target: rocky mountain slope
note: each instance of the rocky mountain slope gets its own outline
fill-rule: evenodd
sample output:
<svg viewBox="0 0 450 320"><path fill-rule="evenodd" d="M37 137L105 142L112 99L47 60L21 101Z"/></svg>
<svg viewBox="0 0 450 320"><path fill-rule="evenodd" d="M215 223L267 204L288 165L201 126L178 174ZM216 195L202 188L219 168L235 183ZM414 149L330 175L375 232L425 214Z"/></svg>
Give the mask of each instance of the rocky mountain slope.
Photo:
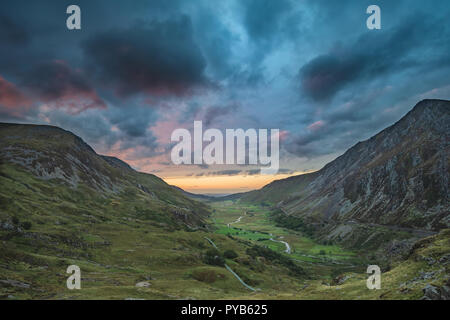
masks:
<svg viewBox="0 0 450 320"><path fill-rule="evenodd" d="M324 227L328 238L339 239L346 238L356 243L367 239L355 236L355 229L359 228L389 226L391 231L410 232L420 229L426 232L450 227L449 177L450 147L450 101L438 100L423 100L399 121L368 140L358 143L338 158L316 172L273 182L261 189L244 195L240 201L274 204L286 215L295 216Z"/></svg>
<svg viewBox="0 0 450 320"><path fill-rule="evenodd" d="M124 162L114 157L100 156L80 138L67 131L51 126L25 125L2 123L0 127L0 156L1 168L0 175L5 181L1 188L8 188L9 184L13 182L22 184L29 188L22 173L26 176L30 175L42 181L47 181L49 186L65 188L81 195L88 196L94 195L101 198L108 199L113 203L119 203L125 199L135 197L142 206L138 211L146 212L152 209L152 214L166 218L174 223L196 228L204 225L203 219L208 213L206 206L186 197L180 191L175 190L161 179L153 175L137 172ZM16 212L28 196L32 198L36 197L36 192L28 194L16 195L11 199L1 198L3 204L7 207L5 211ZM73 199L66 199L76 207L82 204L74 203ZM44 185L35 187L41 190ZM40 191L47 194L46 189Z"/></svg>

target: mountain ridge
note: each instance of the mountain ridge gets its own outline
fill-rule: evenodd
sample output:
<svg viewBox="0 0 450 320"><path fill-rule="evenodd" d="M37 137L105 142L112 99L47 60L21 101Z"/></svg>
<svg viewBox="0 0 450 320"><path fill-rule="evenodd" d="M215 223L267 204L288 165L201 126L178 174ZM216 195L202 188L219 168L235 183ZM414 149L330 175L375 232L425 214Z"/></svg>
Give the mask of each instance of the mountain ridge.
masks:
<svg viewBox="0 0 450 320"><path fill-rule="evenodd" d="M449 195L448 182L449 178L450 140L450 102L445 100L423 100L398 121L367 140L359 142L349 149L343 154L316 172L275 181L256 191L248 192L239 201L254 203L265 203L279 208L286 215L302 218L314 224L328 226L321 228L329 233L324 238L338 239L352 236L353 227L348 225L349 221L371 225L390 225L400 227L432 230L437 231L450 226L449 215Z"/></svg>

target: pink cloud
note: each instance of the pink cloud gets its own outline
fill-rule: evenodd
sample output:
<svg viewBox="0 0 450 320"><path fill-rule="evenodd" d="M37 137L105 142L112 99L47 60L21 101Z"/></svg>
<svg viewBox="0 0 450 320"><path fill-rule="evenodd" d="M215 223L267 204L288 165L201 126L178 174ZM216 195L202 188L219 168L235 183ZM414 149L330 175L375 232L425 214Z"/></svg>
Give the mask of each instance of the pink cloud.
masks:
<svg viewBox="0 0 450 320"><path fill-rule="evenodd" d="M0 75L0 109L1 109L11 116L22 117L24 112L31 106L31 100L26 97L23 93L19 91L15 85L9 82Z"/></svg>
<svg viewBox="0 0 450 320"><path fill-rule="evenodd" d="M289 134L289 131L283 130L281 132L280 130L279 137L280 141L284 141L288 138Z"/></svg>
<svg viewBox="0 0 450 320"><path fill-rule="evenodd" d="M55 60L38 66L31 72L27 76L25 83L26 88L31 92L36 100L46 103L49 107L66 109L68 113L77 114L89 109L96 108L103 109L107 108L105 102L100 98L95 89L91 87L88 80L80 70L71 68L65 61L59 60Z"/></svg>
<svg viewBox="0 0 450 320"><path fill-rule="evenodd" d="M184 128L186 127L178 122L179 121L173 120L162 120L164 121L159 121L155 123L152 127L149 128L157 139L158 144L166 145L171 143L170 138L171 140L171 135L174 130L178 128Z"/></svg>
<svg viewBox="0 0 450 320"><path fill-rule="evenodd" d="M325 122L321 120L317 121L309 125L307 128L312 131L316 131L322 128L325 124Z"/></svg>

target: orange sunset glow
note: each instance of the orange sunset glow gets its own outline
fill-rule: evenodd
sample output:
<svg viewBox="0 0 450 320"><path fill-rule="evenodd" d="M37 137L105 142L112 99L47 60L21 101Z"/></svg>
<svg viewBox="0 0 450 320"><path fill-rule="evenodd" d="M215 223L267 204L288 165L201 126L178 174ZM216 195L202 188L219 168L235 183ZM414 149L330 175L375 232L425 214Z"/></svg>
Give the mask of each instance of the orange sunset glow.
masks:
<svg viewBox="0 0 450 320"><path fill-rule="evenodd" d="M291 174L263 175L246 175L224 176L214 176L192 177L187 176L181 177L173 177L163 178L163 180L169 184L177 186L187 191L194 193L225 194L244 192L261 188L265 185L275 180L282 179L292 176L304 174L310 172L298 172Z"/></svg>

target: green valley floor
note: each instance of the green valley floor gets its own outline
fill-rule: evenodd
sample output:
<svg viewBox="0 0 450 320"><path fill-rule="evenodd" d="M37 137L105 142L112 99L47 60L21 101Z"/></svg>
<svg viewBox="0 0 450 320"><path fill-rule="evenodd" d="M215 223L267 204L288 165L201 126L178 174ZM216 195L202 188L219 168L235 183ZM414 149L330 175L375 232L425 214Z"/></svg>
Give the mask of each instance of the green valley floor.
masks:
<svg viewBox="0 0 450 320"><path fill-rule="evenodd" d="M86 224L72 223L70 215L55 222L49 231L49 221L33 223L31 229L13 232L2 229L0 247L0 297L6 299L420 299L427 284L443 285L449 272L448 263L429 263L448 258L449 230L444 230L440 234L423 240L423 245L419 245L407 260L396 264L382 274L382 290L369 290L366 286L368 260L364 253L347 250L337 245L317 243L303 233L278 227L270 218L270 209L262 207L243 205L226 201L210 203L213 213L208 219L208 230L173 229L168 225L130 215L112 214L106 219L100 215L86 215ZM80 266L82 278L80 291L66 289L66 268L70 265ZM247 284L256 290L249 290L228 270L219 264L215 265L204 259L214 249L207 239L211 239L217 246L217 254L223 256L224 262Z"/></svg>

